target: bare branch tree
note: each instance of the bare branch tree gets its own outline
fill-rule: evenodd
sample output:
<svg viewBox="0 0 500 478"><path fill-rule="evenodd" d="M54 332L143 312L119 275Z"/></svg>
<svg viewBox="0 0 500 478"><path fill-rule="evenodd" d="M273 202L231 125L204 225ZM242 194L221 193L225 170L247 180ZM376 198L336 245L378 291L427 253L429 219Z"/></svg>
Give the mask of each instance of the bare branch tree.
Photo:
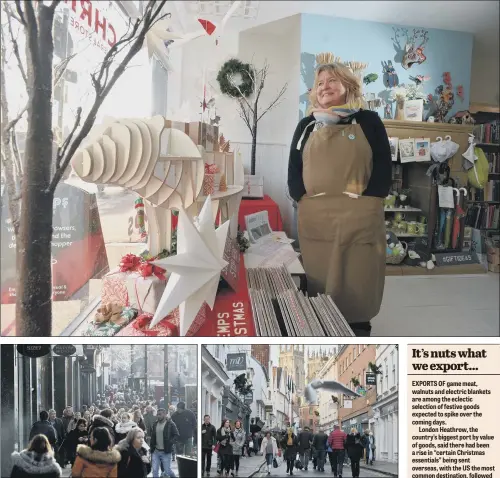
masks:
<svg viewBox="0 0 500 478"><path fill-rule="evenodd" d="M239 85L234 77L229 77L228 80L238 93L238 96L227 95L238 101L238 113L251 133L252 137L251 164L251 174L255 175L256 159L257 127L258 123L263 117L267 113L279 105L282 101L288 85L284 85L273 100L263 109L259 111L259 103L269 72L270 66L266 60L262 68L258 69L252 66L246 72L251 80L253 87L253 94L249 100L242 92Z"/></svg>
<svg viewBox="0 0 500 478"><path fill-rule="evenodd" d="M16 333L20 336L51 336L52 322L52 299L51 256L53 201L56 188L72 158L94 124L100 107L135 55L141 50L147 34L156 23L168 15L162 13L166 0L148 2L142 17L136 20L126 34L108 50L100 67L91 78L95 93L95 100L87 115L82 118L82 110L78 109L73 129L58 149L52 177L53 153L52 100L53 87L63 77L72 55L53 68L54 43L52 34L56 9L61 2L56 0L48 4L26 0L15 0L16 15L11 7L4 9L12 14L8 18L21 22L26 38L25 63L12 29L8 29L13 51L19 63L21 74L27 85L28 103L18 116L9 122L7 97L3 95L5 78L2 66L2 161L5 167L10 203L18 197L18 209L9 211L13 219L16 235L17 268L18 272L16 292ZM15 139L15 126L26 111L28 122L23 161L21 160ZM15 190L17 175L22 174L20 191ZM122 51L125 55L123 59L117 57ZM2 48L2 62L6 58Z"/></svg>

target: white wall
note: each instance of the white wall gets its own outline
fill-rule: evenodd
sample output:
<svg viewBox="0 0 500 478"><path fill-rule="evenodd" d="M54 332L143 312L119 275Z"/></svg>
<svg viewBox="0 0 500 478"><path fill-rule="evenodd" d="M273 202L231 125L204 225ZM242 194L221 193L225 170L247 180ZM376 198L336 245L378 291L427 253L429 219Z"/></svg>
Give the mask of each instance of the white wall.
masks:
<svg viewBox="0 0 500 478"><path fill-rule="evenodd" d="M204 37L191 41L182 47L182 59L177 61L176 71L180 67L181 84L169 91L179 91L169 95L169 109L177 110L184 104L184 113L189 102L189 121L196 121L200 119L200 103L202 95L202 78L204 66L208 69L207 80L215 89L217 114L221 116L220 131L231 143L234 150L240 150L247 172L250 166L251 134L237 113L237 105L235 101L220 94L216 77L218 71L226 60L235 57L242 61L251 62L259 68L267 60L270 65L269 75L259 103L265 108L275 97L285 83L289 85L281 104L264 116L258 125L257 174L264 176L264 192L279 204L285 228L289 233L292 220L291 200L287 198L286 190L289 146L298 121L300 68L300 16L296 15L281 20L245 30L239 33L226 31L216 47L215 40L209 37Z"/></svg>

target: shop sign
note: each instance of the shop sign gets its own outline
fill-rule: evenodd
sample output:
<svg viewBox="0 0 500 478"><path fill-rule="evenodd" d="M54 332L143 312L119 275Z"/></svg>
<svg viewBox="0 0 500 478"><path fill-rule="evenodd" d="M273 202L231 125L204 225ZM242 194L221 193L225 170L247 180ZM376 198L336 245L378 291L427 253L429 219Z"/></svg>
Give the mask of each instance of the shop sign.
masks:
<svg viewBox="0 0 500 478"><path fill-rule="evenodd" d="M348 409L352 409L352 400L344 400L344 408Z"/></svg>
<svg viewBox="0 0 500 478"><path fill-rule="evenodd" d="M253 401L253 393L252 391L248 393L244 396L244 403L247 404L251 404Z"/></svg>
<svg viewBox="0 0 500 478"><path fill-rule="evenodd" d="M365 377L365 381L366 385L376 385L377 380L376 378L376 374L372 372L366 372Z"/></svg>
<svg viewBox="0 0 500 478"><path fill-rule="evenodd" d="M17 345L17 349L18 353L24 356L32 358L37 358L45 356L50 354L51 349L51 345Z"/></svg>
<svg viewBox="0 0 500 478"><path fill-rule="evenodd" d="M76 348L74 345L70 344L59 344L55 346L54 346L52 350L54 354L61 356L71 356L76 353Z"/></svg>
<svg viewBox="0 0 500 478"><path fill-rule="evenodd" d="M98 345L88 344L84 344L83 347L84 354L85 353L89 351L93 351L97 349L98 347Z"/></svg>
<svg viewBox="0 0 500 478"><path fill-rule="evenodd" d="M73 13L70 19L70 29L82 36L89 39L90 42L104 52L108 52L109 48L115 45L118 39L114 26L104 14L97 6L108 3L100 2L82 1L70 0L72 1L65 0L65 2Z"/></svg>
<svg viewBox="0 0 500 478"><path fill-rule="evenodd" d="M88 374L95 373L96 371L97 370L93 367L89 365L82 365L80 369L81 373Z"/></svg>
<svg viewBox="0 0 500 478"><path fill-rule="evenodd" d="M443 253L435 253L436 262L437 266L463 265L470 264L479 264L479 260L477 254L474 252L447 252Z"/></svg>
<svg viewBox="0 0 500 478"><path fill-rule="evenodd" d="M226 364L226 371L244 371L247 369L246 362L246 353L235 353L227 355Z"/></svg>

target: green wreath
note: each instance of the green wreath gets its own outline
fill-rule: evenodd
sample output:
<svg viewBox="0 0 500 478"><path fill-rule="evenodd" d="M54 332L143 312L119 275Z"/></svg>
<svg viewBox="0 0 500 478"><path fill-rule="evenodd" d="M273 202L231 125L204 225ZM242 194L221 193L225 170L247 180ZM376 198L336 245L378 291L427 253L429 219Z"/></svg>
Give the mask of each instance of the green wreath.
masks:
<svg viewBox="0 0 500 478"><path fill-rule="evenodd" d="M224 63L217 76L217 80L219 84L221 92L226 95L233 97L239 97L241 92L245 98L249 97L254 91L254 85L249 73L253 69L251 65L247 63L243 63L237 59L230 59ZM237 88L231 84L230 78L234 75L240 73L243 82Z"/></svg>

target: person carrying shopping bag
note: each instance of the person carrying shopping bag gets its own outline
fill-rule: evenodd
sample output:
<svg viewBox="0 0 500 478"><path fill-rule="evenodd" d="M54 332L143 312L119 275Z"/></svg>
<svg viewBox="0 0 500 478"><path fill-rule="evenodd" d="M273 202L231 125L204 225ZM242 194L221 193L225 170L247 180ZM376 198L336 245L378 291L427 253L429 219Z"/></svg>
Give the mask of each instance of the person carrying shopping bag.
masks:
<svg viewBox="0 0 500 478"><path fill-rule="evenodd" d="M221 458L221 471L225 473L224 476L228 477L232 467L232 459L233 451L231 443L232 439L234 442L234 435L231 429L230 421L226 419L222 422L221 426L217 432L217 436L216 438L219 445L219 454Z"/></svg>
<svg viewBox="0 0 500 478"><path fill-rule="evenodd" d="M298 441L297 437L293 432L293 428L288 428L287 432L282 441L282 446L285 450L284 458L287 463L287 474L293 477L293 471L294 465L298 451Z"/></svg>
<svg viewBox="0 0 500 478"><path fill-rule="evenodd" d="M260 450L263 455L266 459L266 463L268 468L268 475L271 475L271 471L273 467L273 463L278 455L278 447L276 439L272 436L269 430L262 441Z"/></svg>

